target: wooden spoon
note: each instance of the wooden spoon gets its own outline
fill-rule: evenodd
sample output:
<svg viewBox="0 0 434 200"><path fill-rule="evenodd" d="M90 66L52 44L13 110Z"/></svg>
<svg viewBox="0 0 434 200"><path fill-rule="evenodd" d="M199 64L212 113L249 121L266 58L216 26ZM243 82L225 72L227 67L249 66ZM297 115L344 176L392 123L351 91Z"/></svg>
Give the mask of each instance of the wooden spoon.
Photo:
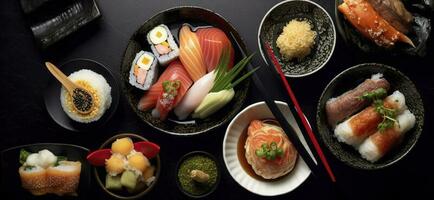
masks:
<svg viewBox="0 0 434 200"><path fill-rule="evenodd" d="M71 95L72 96L73 104L74 108L81 114L86 114L90 113L93 104L93 100L92 96L90 92L84 88L78 85L73 82L62 72L53 64L49 62L45 62L45 64L47 68L50 72L65 88Z"/></svg>

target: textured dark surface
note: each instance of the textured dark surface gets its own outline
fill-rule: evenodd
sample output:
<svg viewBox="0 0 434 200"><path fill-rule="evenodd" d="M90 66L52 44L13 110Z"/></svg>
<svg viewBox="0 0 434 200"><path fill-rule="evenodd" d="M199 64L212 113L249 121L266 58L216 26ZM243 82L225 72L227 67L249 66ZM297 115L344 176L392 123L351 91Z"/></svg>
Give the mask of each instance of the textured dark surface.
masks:
<svg viewBox="0 0 434 200"><path fill-rule="evenodd" d="M370 63L355 66L344 71L331 81L324 91L319 101L317 109L317 124L318 132L329 149L336 157L346 163L350 166L361 169L378 169L389 166L397 162L407 154L416 143L422 132L424 121L424 107L420 96L412 81L400 72L393 68L385 65ZM402 143L387 154L383 158L376 162L372 163L362 158L358 152L353 147L339 142L334 136L333 129L328 124L325 109L326 102L331 98L336 97L355 87L366 79L370 79L371 75L379 73L383 74L385 79L390 83L391 87L388 93L392 93L397 90L401 92L406 97L405 102L409 109L416 117L416 123L413 129L407 132L404 137ZM349 84L349 80L355 81Z"/></svg>
<svg viewBox="0 0 434 200"><path fill-rule="evenodd" d="M257 39L257 32L260 21L269 8L278 2L277 0L255 0L185 1L171 0L163 1L111 0L97 1L102 13L102 18L93 25L85 27L75 34L45 52L36 48L31 31L26 25L18 1L10 0L1 0L0 5L0 70L1 101L0 106L0 149L25 144L40 142L62 142L76 144L95 150L106 140L117 133L130 132L139 134L161 146L162 173L156 186L146 197L150 199L181 199L182 195L175 183L175 171L176 163L185 153L196 150L203 150L214 154L222 167L222 175L220 184L211 199L261 199L261 197L250 193L237 184L225 169L222 154L222 141L227 124L209 133L192 137L176 137L155 130L141 121L132 110L125 97L121 96L119 107L113 118L103 128L90 132L76 133L67 131L56 124L46 112L43 100L43 92L47 85L50 76L42 62L46 60L61 63L74 58L87 58L99 61L111 69L116 76L120 76L121 58L131 36L143 22L160 11L177 5L197 5L216 11L233 24L245 41L249 50L258 52ZM418 142L409 154L395 165L384 169L372 171L357 170L344 164L335 158L326 147L322 146L337 177L337 188L331 185L329 179L312 176L298 188L289 194L271 199L389 199L414 199L418 196L433 196L434 174L430 160L434 143L433 108L434 96L433 59L434 53L431 49L425 58L399 57L386 57L382 54L366 55L347 47L338 33L337 45L332 58L324 68L310 76L289 81L307 117L314 128L317 102L323 90L333 77L345 69L360 63L377 62L396 67L414 82L425 103L425 127ZM273 85L272 77L263 67L259 72L266 82L271 95L279 99L284 92ZM251 83L247 105L262 100ZM99 200L106 196L94 181L90 195ZM332 16L335 4L331 0L317 0Z"/></svg>

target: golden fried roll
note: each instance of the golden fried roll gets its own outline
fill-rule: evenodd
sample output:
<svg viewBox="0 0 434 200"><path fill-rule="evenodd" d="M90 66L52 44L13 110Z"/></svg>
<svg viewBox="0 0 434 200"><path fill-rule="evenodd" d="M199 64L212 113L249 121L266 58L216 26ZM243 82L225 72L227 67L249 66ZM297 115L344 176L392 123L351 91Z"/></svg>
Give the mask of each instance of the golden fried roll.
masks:
<svg viewBox="0 0 434 200"><path fill-rule="evenodd" d="M67 194L70 195L76 195L76 191L78 187L80 177L81 169L81 162L64 161L60 161L58 166L52 167L47 168L47 176L49 187L51 188L51 192L60 196Z"/></svg>
<svg viewBox="0 0 434 200"><path fill-rule="evenodd" d="M38 167L31 167L26 169L26 167L22 165L19 169L19 173L22 185L23 188L29 191L34 195L43 195L47 193L48 193L48 183L46 177L46 171L44 168Z"/></svg>
<svg viewBox="0 0 434 200"><path fill-rule="evenodd" d="M344 3L338 6L338 10L343 13L346 18L360 33L369 39L373 41L378 45L384 47L390 47L394 46L397 41L403 42L408 44L414 47L413 43L407 36L400 32L392 26L381 16L376 12L372 5L365 0L344 0Z"/></svg>

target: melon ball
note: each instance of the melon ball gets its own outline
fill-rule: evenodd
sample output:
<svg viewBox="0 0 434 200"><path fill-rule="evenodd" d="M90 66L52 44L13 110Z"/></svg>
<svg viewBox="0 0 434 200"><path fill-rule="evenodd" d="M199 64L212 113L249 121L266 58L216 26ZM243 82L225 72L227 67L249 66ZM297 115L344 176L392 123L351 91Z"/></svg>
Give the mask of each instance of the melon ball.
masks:
<svg viewBox="0 0 434 200"><path fill-rule="evenodd" d="M106 171L111 175L116 175L121 173L125 170L124 168L125 164L124 159L122 156L117 154L112 154L110 158L106 160Z"/></svg>
<svg viewBox="0 0 434 200"><path fill-rule="evenodd" d="M150 165L149 160L140 152L138 152L132 155L128 158L128 163L130 166L131 167L138 170L139 171L143 173Z"/></svg>
<svg viewBox="0 0 434 200"><path fill-rule="evenodd" d="M112 143L111 149L113 153L118 153L122 155L127 155L133 150L134 146L132 141L130 138L126 137L126 138L117 139L116 141Z"/></svg>

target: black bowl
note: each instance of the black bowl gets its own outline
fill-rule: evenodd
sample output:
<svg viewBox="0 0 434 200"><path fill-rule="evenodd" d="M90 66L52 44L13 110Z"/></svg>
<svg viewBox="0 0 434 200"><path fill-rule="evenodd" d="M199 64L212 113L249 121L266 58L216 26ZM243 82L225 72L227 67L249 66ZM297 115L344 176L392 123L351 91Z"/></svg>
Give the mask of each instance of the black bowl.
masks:
<svg viewBox="0 0 434 200"><path fill-rule="evenodd" d="M49 143L39 143L37 144L32 144L19 146L7 149L1 152L1 169L2 193L6 199L86 199L90 191L91 183L91 166L87 163L86 157L89 152L89 150L83 147L69 144ZM78 196L75 197L71 196L66 196L60 197L53 194L49 194L40 196L34 196L29 192L22 188L18 170L21 165L19 161L19 157L21 148L31 152L37 152L44 149L47 149L57 156L66 156L69 161L81 161L81 169L80 180L77 192Z"/></svg>
<svg viewBox="0 0 434 200"><path fill-rule="evenodd" d="M178 188L183 194L190 198L198 199L200 198L204 198L208 196L214 192L217 188L219 184L221 177L220 167L219 167L217 159L211 154L207 152L203 151L194 151L188 153L181 157L176 166L175 177ZM215 162L217 170L217 175L216 182L211 189L207 192L201 195L194 195L189 193L183 189L179 180L178 175L179 168L182 163L188 158L196 155L201 155L209 158Z"/></svg>
<svg viewBox="0 0 434 200"><path fill-rule="evenodd" d="M282 70L287 77L303 77L314 73L322 68L332 56L336 42L336 33L332 19L329 15L326 10L316 3L311 1L301 0L287 0L279 3L272 7L264 16L259 27L258 34L258 45L261 47L261 37L264 42L269 43L282 67ZM317 34L311 53L300 61L285 61L279 52L279 49L276 45L276 40L282 32L284 26L293 19L308 21L312 26L312 28ZM262 48L260 48L261 54L265 61L266 54Z"/></svg>
<svg viewBox="0 0 434 200"><path fill-rule="evenodd" d="M110 196L119 199L128 200L141 198L152 190L157 183L159 178L161 169L161 164L160 157L158 154L155 158L149 159L150 163L155 166L156 171L155 172L155 179L153 183L148 187L144 190L138 193L131 194L125 191L112 191L105 188L105 178L107 173L104 167L94 167L94 173L98 184L103 191ZM106 140L100 147L100 149L111 148L111 144L117 139L127 137L132 138L133 142L148 141L148 140L141 136L135 134L127 133L122 133L124 134L119 134L112 137Z"/></svg>
<svg viewBox="0 0 434 200"><path fill-rule="evenodd" d="M183 23L188 23L194 26L199 26L210 25L222 29L230 39L230 33L233 33L237 41L241 44L244 51L247 52L243 41L234 27L221 16L214 12L200 7L183 6L168 9L163 11L152 17L143 24L139 28L131 37L123 56L121 68L121 75L123 91L127 98L130 105L134 111L144 122L157 129L163 132L175 135L193 135L203 133L218 127L227 122L240 110L246 98L249 85L249 81L244 81L235 88L236 95L231 102L214 114L206 119L188 119L185 121L178 121L175 115L170 115L166 121L162 121L158 119L153 118L150 111L143 112L137 109L137 105L140 99L144 95L144 91L137 89L129 84L129 73L132 62L136 54L141 50L150 51L150 47L146 40L146 35L151 29L160 24L164 24L168 26L172 33L176 41L178 41L178 32ZM239 49L233 44L235 52L235 61L239 61L242 57ZM160 72L165 71L162 68Z"/></svg>
<svg viewBox="0 0 434 200"><path fill-rule="evenodd" d="M321 138L331 152L341 161L350 166L355 168L371 170L383 168L392 165L405 156L414 146L421 135L424 122L424 108L422 100L415 86L409 78L394 68L386 65L374 63L366 63L354 66L342 72L338 75L327 85L320 98L317 108L317 127L320 134ZM359 84L376 73L382 73L391 86L390 91L398 90L404 94L408 108L416 117L416 123L414 128L407 132L401 144L392 150L382 158L376 162L372 163L362 158L360 154L351 146L341 143L334 137L333 129L328 124L325 109L325 104L330 98L338 96L349 90L353 89Z"/></svg>
<svg viewBox="0 0 434 200"><path fill-rule="evenodd" d="M112 101L111 105L109 109L105 111L104 115L97 121L89 123L80 123L73 120L67 116L62 108L60 100L60 96L61 84L55 78L51 76L47 87L44 94L44 100L46 108L49 114L54 121L61 126L66 129L77 132L87 130L94 130L100 127L108 122L115 112L117 108L119 101L119 87L117 79L113 75L108 68L101 64L95 61L88 59L75 59L66 62L58 67L67 76L72 73L79 70L84 69L88 69L93 71L103 76L111 87L111 91Z"/></svg>

